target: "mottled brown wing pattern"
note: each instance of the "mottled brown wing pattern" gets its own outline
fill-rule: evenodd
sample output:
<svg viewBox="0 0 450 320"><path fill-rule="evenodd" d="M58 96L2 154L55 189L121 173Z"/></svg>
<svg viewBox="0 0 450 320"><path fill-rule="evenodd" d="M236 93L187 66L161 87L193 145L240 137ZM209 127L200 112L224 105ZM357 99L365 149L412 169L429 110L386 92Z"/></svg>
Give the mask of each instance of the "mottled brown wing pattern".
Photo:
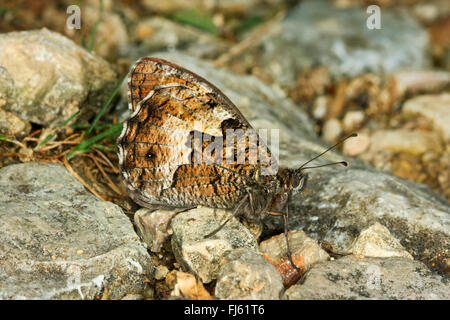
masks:
<svg viewBox="0 0 450 320"><path fill-rule="evenodd" d="M218 164L213 161L196 164L193 160L198 146L191 144L195 135L200 133L209 137L222 137L226 129L248 129L252 127L227 97L206 80L183 68L161 59L151 58L143 58L136 63L130 73L128 81L130 118L125 122L123 130L118 139L119 157L119 165L130 195L136 202L144 206L157 204L175 207L191 207L200 205L223 208L232 208L254 183L261 182L263 178L259 177L260 164L252 164L247 161L242 164ZM236 145L226 145L221 156L225 158L226 152L236 153ZM209 142L205 140L200 147L205 148ZM272 157L266 146L268 157Z"/></svg>

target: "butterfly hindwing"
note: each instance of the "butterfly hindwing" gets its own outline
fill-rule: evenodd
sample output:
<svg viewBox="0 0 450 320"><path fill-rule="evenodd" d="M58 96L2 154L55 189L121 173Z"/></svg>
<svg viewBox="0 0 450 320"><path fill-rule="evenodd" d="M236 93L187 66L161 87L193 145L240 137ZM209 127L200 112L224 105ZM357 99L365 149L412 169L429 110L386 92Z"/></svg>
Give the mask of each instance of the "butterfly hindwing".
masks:
<svg viewBox="0 0 450 320"><path fill-rule="evenodd" d="M124 128L118 140L120 169L131 196L135 201L144 206L157 204L175 207L188 207L200 205L224 208L231 208L241 199L251 185L262 182L259 172L261 165L261 158L266 163L274 160L265 144L259 139L246 138L240 142L227 143L225 135L230 130L239 132L252 130L251 126L229 99L209 82L197 75L165 60L153 58L143 58L136 63L130 72L128 84L130 117L124 124ZM265 152L254 161L250 161L249 154L259 147L263 147ZM234 160L240 157L239 150L244 150L245 159L239 163L228 161L231 155Z"/></svg>

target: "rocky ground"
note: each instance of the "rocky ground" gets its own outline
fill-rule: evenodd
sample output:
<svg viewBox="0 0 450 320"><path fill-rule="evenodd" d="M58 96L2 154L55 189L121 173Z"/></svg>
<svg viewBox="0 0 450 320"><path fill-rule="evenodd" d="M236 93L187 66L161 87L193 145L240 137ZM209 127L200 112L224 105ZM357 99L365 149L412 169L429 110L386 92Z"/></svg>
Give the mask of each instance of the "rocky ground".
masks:
<svg viewBox="0 0 450 320"><path fill-rule="evenodd" d="M381 9L381 30L367 29L367 1L220 1L213 7L209 1L143 1L136 5L125 1L80 1L82 24L80 31L66 28L68 1L10 1L0 4L0 268L0 299L450 299L449 267L450 211L450 6L448 1L377 1ZM114 140L120 130L120 124L128 115L125 84L117 86L137 58L148 55L167 59L201 75L223 91L256 129L280 129L280 164L295 168L354 130L359 138L347 140L340 150L332 150L315 163L346 160L350 167L328 167L310 171L309 188L291 202L289 242L298 271L292 268L287 260L281 217L268 217L260 225L235 218L211 239L202 237L216 228L231 212L203 207L189 210L152 210L138 207L127 197L120 182Z"/></svg>

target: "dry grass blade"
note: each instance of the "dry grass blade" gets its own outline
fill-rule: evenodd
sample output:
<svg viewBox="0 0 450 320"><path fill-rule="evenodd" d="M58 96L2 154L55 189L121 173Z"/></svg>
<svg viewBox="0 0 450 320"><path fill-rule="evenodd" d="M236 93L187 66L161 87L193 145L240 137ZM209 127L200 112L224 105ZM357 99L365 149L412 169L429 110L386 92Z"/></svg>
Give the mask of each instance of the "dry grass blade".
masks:
<svg viewBox="0 0 450 320"><path fill-rule="evenodd" d="M71 175L79 181L83 186L100 199L106 201L107 201L103 196L96 192L96 190L94 189L83 180L73 169L70 165L66 157L63 158L63 163L66 168L71 174Z"/></svg>
<svg viewBox="0 0 450 320"><path fill-rule="evenodd" d="M106 173L94 154L90 154L90 157L94 162L97 167L100 171L101 173L107 181L108 182L108 186L118 194L121 195L125 195L122 191L111 179L107 173Z"/></svg>
<svg viewBox="0 0 450 320"><path fill-rule="evenodd" d="M97 149L94 149L94 151L95 151L106 161L113 171L115 173L119 173L119 171L118 167L113 165L112 163L109 159L104 153Z"/></svg>
<svg viewBox="0 0 450 320"><path fill-rule="evenodd" d="M1 135L0 136L0 141L4 141L7 142L12 143L24 149L28 148L25 145L18 141L13 139L11 139L5 136Z"/></svg>
<svg viewBox="0 0 450 320"><path fill-rule="evenodd" d="M242 52L256 43L271 29L273 25L274 25L283 19L287 11L283 10L276 14L273 18L266 22L265 24L258 28L244 40L240 42L235 45L229 50L216 59L213 63L216 66L221 67L227 64L231 60L235 57L239 56Z"/></svg>
<svg viewBox="0 0 450 320"><path fill-rule="evenodd" d="M332 102L329 111L328 109L327 119L336 118L340 116L343 111L345 104L346 96L346 92L348 85L347 81L346 80L342 80L339 85L335 96Z"/></svg>
<svg viewBox="0 0 450 320"><path fill-rule="evenodd" d="M28 157L28 155L23 154L15 152L11 152L13 153L0 153L0 157Z"/></svg>

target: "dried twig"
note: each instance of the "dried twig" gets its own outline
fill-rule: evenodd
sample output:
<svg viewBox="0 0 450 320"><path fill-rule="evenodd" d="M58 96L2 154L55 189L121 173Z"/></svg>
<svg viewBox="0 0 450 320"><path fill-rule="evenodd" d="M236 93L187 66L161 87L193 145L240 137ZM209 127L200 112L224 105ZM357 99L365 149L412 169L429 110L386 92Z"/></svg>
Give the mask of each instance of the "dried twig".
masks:
<svg viewBox="0 0 450 320"><path fill-rule="evenodd" d="M285 15L286 11L282 10L276 14L273 18L266 22L265 24L258 28L244 40L240 42L235 45L229 50L217 58L213 63L216 66L220 67L226 64L235 57L241 54L242 52L256 43L277 23L282 20Z"/></svg>
<svg viewBox="0 0 450 320"><path fill-rule="evenodd" d="M92 159L104 177L107 181L110 188L120 195L125 195L122 191L111 179L108 174L104 171L102 166L101 165L97 160L95 156L96 155L90 154L91 159Z"/></svg>
<svg viewBox="0 0 450 320"><path fill-rule="evenodd" d="M98 193L81 178L73 169L70 165L66 157L64 157L63 160L64 165L67 169L72 175L74 177L87 189L101 200L107 201L103 196Z"/></svg>
<svg viewBox="0 0 450 320"><path fill-rule="evenodd" d="M112 168L113 172L118 173L119 173L119 169L112 164L112 163L109 159L104 153L99 150L95 148L93 148L95 152L96 152L106 161L108 165Z"/></svg>

